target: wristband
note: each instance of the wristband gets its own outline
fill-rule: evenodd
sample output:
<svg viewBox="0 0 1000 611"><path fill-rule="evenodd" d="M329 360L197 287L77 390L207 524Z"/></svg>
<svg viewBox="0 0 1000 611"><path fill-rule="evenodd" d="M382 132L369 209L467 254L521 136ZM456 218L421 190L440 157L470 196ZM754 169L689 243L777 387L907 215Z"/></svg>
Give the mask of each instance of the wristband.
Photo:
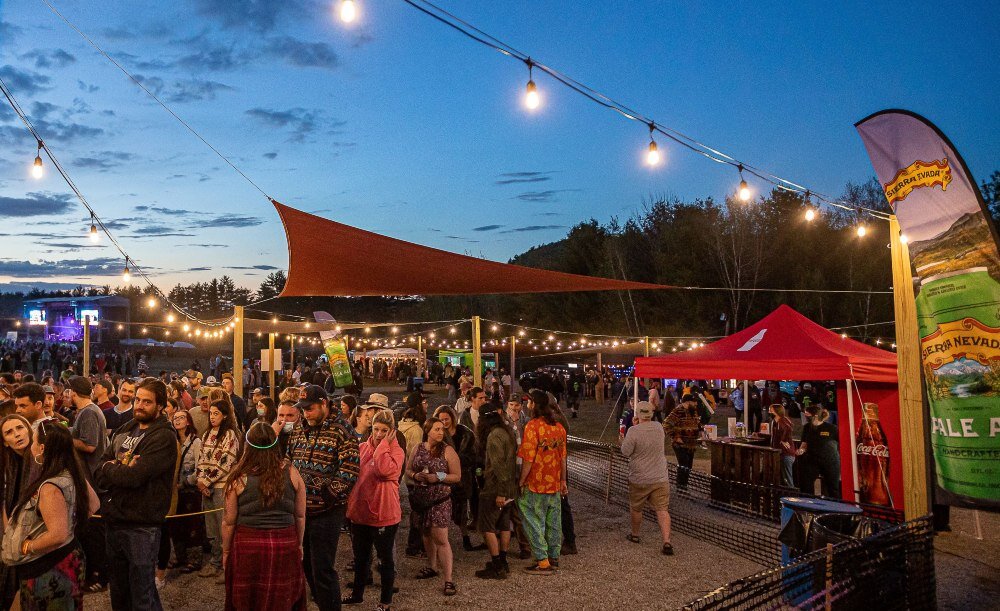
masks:
<svg viewBox="0 0 1000 611"><path fill-rule="evenodd" d="M22 544L21 549L21 553L25 556L29 554L30 552L30 547L31 541L30 539L26 539Z"/></svg>
<svg viewBox="0 0 1000 611"><path fill-rule="evenodd" d="M444 472L439 471L436 474L437 477L439 482L443 481L445 478L447 474Z"/></svg>

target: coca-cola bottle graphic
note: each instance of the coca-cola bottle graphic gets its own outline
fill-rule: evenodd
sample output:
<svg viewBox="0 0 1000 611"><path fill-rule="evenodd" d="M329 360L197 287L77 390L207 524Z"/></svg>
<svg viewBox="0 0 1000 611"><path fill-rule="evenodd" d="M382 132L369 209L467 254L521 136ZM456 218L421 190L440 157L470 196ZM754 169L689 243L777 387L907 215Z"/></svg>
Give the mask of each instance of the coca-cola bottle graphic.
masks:
<svg viewBox="0 0 1000 611"><path fill-rule="evenodd" d="M886 437L879 421L878 405L874 403L864 403L862 407L862 420L857 433L857 453L860 500L863 503L887 506L893 506L889 485L889 450Z"/></svg>

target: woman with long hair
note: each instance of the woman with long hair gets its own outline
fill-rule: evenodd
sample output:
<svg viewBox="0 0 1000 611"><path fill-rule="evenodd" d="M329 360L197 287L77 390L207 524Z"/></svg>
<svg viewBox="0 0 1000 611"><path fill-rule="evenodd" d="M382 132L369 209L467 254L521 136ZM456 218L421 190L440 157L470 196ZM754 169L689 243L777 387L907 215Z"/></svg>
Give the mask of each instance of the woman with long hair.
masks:
<svg viewBox="0 0 1000 611"><path fill-rule="evenodd" d="M458 593L452 578L453 555L448 538L448 527L451 520L451 486L461 481L461 469L460 460L455 450L445 442L446 430L441 420L431 417L426 420L423 428L427 440L418 445L409 459L405 473L415 484L411 493L411 507L416 515L415 520L421 530L429 565L416 574L416 579L431 579L441 574L444 579L443 592L447 597Z"/></svg>
<svg viewBox="0 0 1000 611"><path fill-rule="evenodd" d="M349 419L349 423L358 439L359 443L368 439L371 433L372 418L375 412L379 408L365 404L355 407Z"/></svg>
<svg viewBox="0 0 1000 611"><path fill-rule="evenodd" d="M768 408L768 413L772 418L770 434L770 447L780 450L781 454L783 485L790 487L795 487L793 468L796 456L796 450L792 436L792 422L786 415L784 407L779 403L773 403Z"/></svg>
<svg viewBox="0 0 1000 611"><path fill-rule="evenodd" d="M224 489L231 470L236 463L240 448L239 437L233 416L232 407L228 400L220 400L212 402L209 413L209 428L202 437L202 446L196 470L197 489L202 493L203 510L208 511L205 515L206 536L211 542L211 551L209 561L204 564L198 575L202 577L216 577L217 583L224 583L222 572L221 526L222 520L221 511L210 511L215 509L221 510L224 505Z"/></svg>
<svg viewBox="0 0 1000 611"><path fill-rule="evenodd" d="M801 491L808 494L815 494L815 481L818 475L822 477L822 495L833 498L839 498L841 492L840 483L841 478L838 436L838 427L828 421L831 413L820 404L815 403L803 409L803 413L808 418L806 426L803 430L801 443L796 453L800 462L799 474L800 478L799 486Z"/></svg>
<svg viewBox="0 0 1000 611"><path fill-rule="evenodd" d="M258 420L246 431L246 452L231 472L225 488L225 512L223 520L222 543L226 593L226 611L288 611L306 608L305 579L302 563L302 547L305 528L306 494L305 485L297 469L279 454L278 437L272 427Z"/></svg>
<svg viewBox="0 0 1000 611"><path fill-rule="evenodd" d="M394 552L395 537L401 518L399 495L399 481L405 460L405 453L395 436L395 420L390 410L378 410L373 419L370 437L359 445L359 476L348 500L347 517L351 522L355 575L352 594L342 600L344 604L358 604L363 602L363 595L370 571L372 546L378 556L381 581L381 591L377 611L385 611L391 608L395 575Z"/></svg>
<svg viewBox="0 0 1000 611"><path fill-rule="evenodd" d="M11 515L27 478L27 465L24 458L31 459L29 453L33 438L33 432L30 424L22 415L12 414L0 419L0 433L2 433L3 443L0 453L0 485L2 493L4 515ZM16 573L13 567L0 563L0 603L3 609L10 609L18 588Z"/></svg>
<svg viewBox="0 0 1000 611"><path fill-rule="evenodd" d="M179 447L179 466L176 483L178 498L176 514L180 515L200 512L202 508L202 496L197 487L197 466L202 446L202 439L198 437L194 422L187 410L179 410L172 416L172 423L178 435ZM167 520L170 537L173 546L175 559L174 566L180 568L181 573L190 573L201 568L187 555L190 548L199 546L204 538L204 520L200 515Z"/></svg>
<svg viewBox="0 0 1000 611"><path fill-rule="evenodd" d="M273 400L269 397L263 397L256 403L255 410L257 415L255 421L262 421L270 425L277 419L277 409Z"/></svg>
<svg viewBox="0 0 1000 611"><path fill-rule="evenodd" d="M452 488L452 520L461 530L464 551L475 551L484 549L484 546L473 546L469 534L469 511L470 503L477 503L479 499L474 497L476 489L474 480L476 468L479 464L476 458L476 436L470 428L458 422L458 416L450 406L442 405L435 410L434 417L440 419L446 430L446 440L455 450L459 457L461 468L461 481Z"/></svg>
<svg viewBox="0 0 1000 611"><path fill-rule="evenodd" d="M30 453L34 462L41 465L40 471L22 492L18 502L5 526L2 555L7 560L15 559L21 605L23 609L65 609L82 608L84 571L83 551L77 538L87 519L99 509L100 501L87 480L84 467L74 449L70 430L56 420L47 419L39 422Z"/></svg>

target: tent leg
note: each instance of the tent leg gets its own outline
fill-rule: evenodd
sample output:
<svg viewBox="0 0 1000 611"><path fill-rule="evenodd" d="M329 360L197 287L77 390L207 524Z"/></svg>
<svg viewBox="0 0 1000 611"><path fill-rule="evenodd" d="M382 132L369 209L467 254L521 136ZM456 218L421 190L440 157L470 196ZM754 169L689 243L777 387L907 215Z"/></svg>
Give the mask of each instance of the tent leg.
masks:
<svg viewBox="0 0 1000 611"><path fill-rule="evenodd" d="M852 480L852 486L855 502L860 502L858 475L857 445L854 412L853 389L853 383L851 379L846 380L848 422L851 445L850 452L851 452Z"/></svg>
<svg viewBox="0 0 1000 611"><path fill-rule="evenodd" d="M743 414L743 420L745 424L748 424L750 419L749 416L749 380L743 380L743 403L744 407Z"/></svg>

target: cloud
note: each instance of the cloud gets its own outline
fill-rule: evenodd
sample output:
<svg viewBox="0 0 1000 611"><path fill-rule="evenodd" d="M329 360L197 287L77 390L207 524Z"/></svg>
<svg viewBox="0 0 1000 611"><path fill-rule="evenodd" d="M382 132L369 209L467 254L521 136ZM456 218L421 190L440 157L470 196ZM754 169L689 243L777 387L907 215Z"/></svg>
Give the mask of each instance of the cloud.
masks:
<svg viewBox="0 0 1000 611"><path fill-rule="evenodd" d="M32 103L31 110L31 117L35 119L44 119L57 111L59 107L53 104L45 102L36 101Z"/></svg>
<svg viewBox="0 0 1000 611"><path fill-rule="evenodd" d="M208 267L191 267L193 268L189 268L185 271L191 272L200 271L211 271L212 268Z"/></svg>
<svg viewBox="0 0 1000 611"><path fill-rule="evenodd" d="M544 203L556 201L559 193L576 191L576 189L563 189L559 190L531 191L522 193L511 198L523 201L537 203Z"/></svg>
<svg viewBox="0 0 1000 611"><path fill-rule="evenodd" d="M307 136L321 129L328 129L330 134L347 123L343 121L325 119L323 111L316 109L310 110L296 107L284 111L255 108L245 111L246 115L266 126L282 129L289 128L292 133L288 140L295 142L302 141Z"/></svg>
<svg viewBox="0 0 1000 611"><path fill-rule="evenodd" d="M278 155L278 153L276 152L267 152L269 153L264 153L262 156L270 160L271 160L275 159Z"/></svg>
<svg viewBox="0 0 1000 611"><path fill-rule="evenodd" d="M503 185L544 182L550 180L552 172L513 172L509 173L503 173L499 175L499 179L495 181L495 185Z"/></svg>
<svg viewBox="0 0 1000 611"><path fill-rule="evenodd" d="M501 228L505 225L499 225L493 224L495 225L488 225L472 228L472 231L481 232L493 231Z"/></svg>
<svg viewBox="0 0 1000 611"><path fill-rule="evenodd" d="M23 33L23 29L8 22L0 20L0 41L4 41L7 42L17 35Z"/></svg>
<svg viewBox="0 0 1000 611"><path fill-rule="evenodd" d="M231 48L219 46L211 46L181 57L175 61L175 67L186 70L195 71L230 71L242 67L246 58L240 56Z"/></svg>
<svg viewBox="0 0 1000 611"><path fill-rule="evenodd" d="M62 49L52 49L48 50L36 49L19 56L19 59L27 61L33 61L36 69L41 69L62 68L76 62L76 57Z"/></svg>
<svg viewBox="0 0 1000 611"><path fill-rule="evenodd" d="M226 269L239 270L253 270L272 271L282 269L275 266L263 264L251 266L232 266L226 267Z"/></svg>
<svg viewBox="0 0 1000 611"><path fill-rule="evenodd" d="M33 72L25 71L20 70L10 65L5 65L0 68L0 76L12 91L19 96L32 96L50 88L49 84L52 80L47 76Z"/></svg>
<svg viewBox="0 0 1000 611"><path fill-rule="evenodd" d="M77 85L80 90L89 93L93 93L99 90L100 87L96 85L88 84L81 80L77 80Z"/></svg>
<svg viewBox="0 0 1000 611"><path fill-rule="evenodd" d="M238 228L256 226L263 224L263 220L255 217L241 216L230 216L220 215L206 222L213 227L223 227Z"/></svg>
<svg viewBox="0 0 1000 611"><path fill-rule="evenodd" d="M37 192L32 192L21 198L0 196L0 217L17 217L50 216L62 215L73 210L75 203L68 194L56 194Z"/></svg>
<svg viewBox="0 0 1000 611"><path fill-rule="evenodd" d="M140 212L149 212L166 215L185 215L196 214L192 211L183 209L177 209L158 206L142 205L134 206L134 210Z"/></svg>
<svg viewBox="0 0 1000 611"><path fill-rule="evenodd" d="M101 248L105 245L100 244L84 243L67 243L59 242L57 243L48 243L44 245L49 248L73 250L83 248Z"/></svg>
<svg viewBox="0 0 1000 611"><path fill-rule="evenodd" d="M214 243L210 244L206 243L199 244L194 243L184 245L188 247L201 248L229 248L231 245Z"/></svg>
<svg viewBox="0 0 1000 611"><path fill-rule="evenodd" d="M505 234L527 232L534 232L566 228L562 225L532 225L530 226L520 227L502 231L498 233Z"/></svg>
<svg viewBox="0 0 1000 611"><path fill-rule="evenodd" d="M536 216L552 217L555 216L564 216L564 214L563 213L553 212L540 212L533 215Z"/></svg>
<svg viewBox="0 0 1000 611"><path fill-rule="evenodd" d="M310 12L311 3L306 0L286 0L279 2L272 0L195 0L196 9L202 15L216 20L225 28L244 29L248 28L260 32L266 32L272 30L289 15L297 17Z"/></svg>
<svg viewBox="0 0 1000 611"><path fill-rule="evenodd" d="M135 158L133 154L121 151L104 151L102 152L92 153L92 156L75 158L71 162L73 166L86 169L95 169L102 172L107 171Z"/></svg>
<svg viewBox="0 0 1000 611"><path fill-rule="evenodd" d="M264 50L271 56L282 60L291 65L299 67L311 67L333 69L339 66L338 56L329 44L320 42L305 42L289 36L270 39L265 45Z"/></svg>
<svg viewBox="0 0 1000 611"><path fill-rule="evenodd" d="M163 235L189 235L187 234L176 234L171 232L186 230L196 230L210 228L240 228L258 226L264 223L263 219L244 215L224 214L207 215L202 212L151 205L140 205L133 208L136 212L166 216L179 216L184 217L177 226L170 227L153 223L142 228L142 234Z"/></svg>
<svg viewBox="0 0 1000 611"><path fill-rule="evenodd" d="M56 261L42 260L35 262L24 260L0 259L0 276L10 276L16 278L38 278L72 276L115 276L120 274L122 269L122 262L120 258L112 258L105 257L93 259L69 259Z"/></svg>
<svg viewBox="0 0 1000 611"><path fill-rule="evenodd" d="M205 100L214 100L218 92L235 91L233 87L216 81L195 79L175 81L173 85L173 89L167 96L168 101L176 103L182 103Z"/></svg>

